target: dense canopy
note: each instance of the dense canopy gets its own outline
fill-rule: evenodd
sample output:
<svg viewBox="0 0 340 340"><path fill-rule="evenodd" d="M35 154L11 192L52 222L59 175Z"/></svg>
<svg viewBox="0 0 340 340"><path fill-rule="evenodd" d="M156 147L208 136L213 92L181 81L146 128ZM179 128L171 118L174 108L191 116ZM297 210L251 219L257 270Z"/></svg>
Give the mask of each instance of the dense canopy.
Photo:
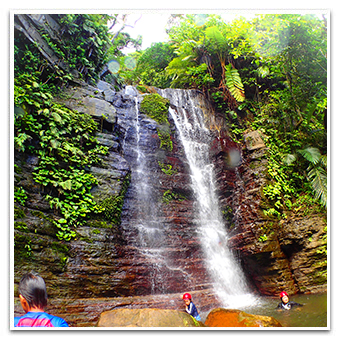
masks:
<svg viewBox="0 0 340 340"><path fill-rule="evenodd" d="M280 216L283 208L291 205L297 198L306 197L312 192L322 205L326 206L327 202L327 19L311 15L289 14L277 14L259 15L249 21L241 17L231 22L227 22L217 15L201 15L172 15L169 21L168 34L168 42L154 44L144 51L135 52L132 56L136 59L136 68L130 70L122 69L119 75L132 84L161 87L194 88L201 90L213 101L216 111L224 114L230 127L229 132L236 140L240 141L246 129L256 129L262 132L269 149L269 159L268 172L273 181L264 189L264 194L274 205L265 212L271 215Z"/></svg>

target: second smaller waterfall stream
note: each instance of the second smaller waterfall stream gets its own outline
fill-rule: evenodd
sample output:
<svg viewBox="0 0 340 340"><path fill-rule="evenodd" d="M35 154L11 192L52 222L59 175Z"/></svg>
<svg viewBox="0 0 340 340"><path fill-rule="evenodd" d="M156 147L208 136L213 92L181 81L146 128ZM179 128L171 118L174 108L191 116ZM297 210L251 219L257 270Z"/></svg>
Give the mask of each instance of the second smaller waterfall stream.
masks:
<svg viewBox="0 0 340 340"><path fill-rule="evenodd" d="M206 127L204 121L204 115L199 104L194 102L195 98L194 94L190 95L192 91L174 90L167 89L162 91L162 95L170 100L171 106L169 111L174 121L179 133L191 171L192 187L196 197L197 221L197 232L200 237L205 256L206 266L211 275L216 293L224 306L235 308L252 304L255 298L250 292L247 286L245 277L239 264L233 256L227 245L228 237L220 209L216 192L214 172L214 166L209 158L209 151L211 139L210 131Z"/></svg>

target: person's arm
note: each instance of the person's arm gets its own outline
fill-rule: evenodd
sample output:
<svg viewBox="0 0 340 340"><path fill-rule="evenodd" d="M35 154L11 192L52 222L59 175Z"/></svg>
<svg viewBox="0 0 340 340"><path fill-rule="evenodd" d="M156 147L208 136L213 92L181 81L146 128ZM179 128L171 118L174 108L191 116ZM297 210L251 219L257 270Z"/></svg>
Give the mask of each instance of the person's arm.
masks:
<svg viewBox="0 0 340 340"><path fill-rule="evenodd" d="M190 302L189 306L186 307L187 314L188 312L191 316L192 312L192 302Z"/></svg>

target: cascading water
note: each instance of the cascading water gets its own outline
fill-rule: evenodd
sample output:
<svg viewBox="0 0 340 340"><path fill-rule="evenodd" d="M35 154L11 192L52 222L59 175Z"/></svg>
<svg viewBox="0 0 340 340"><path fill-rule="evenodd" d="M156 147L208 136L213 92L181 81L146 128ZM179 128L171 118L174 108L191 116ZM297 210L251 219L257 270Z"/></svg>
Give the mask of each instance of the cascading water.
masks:
<svg viewBox="0 0 340 340"><path fill-rule="evenodd" d="M171 249L168 226L162 213L162 194L159 189L160 182L159 173L159 167L157 159L158 141L153 137L157 135L157 123L139 112L139 102L141 98L133 87L127 85L125 93L134 101L134 108L128 110L125 118L127 123L120 122L127 129L123 147L125 155L131 166L131 179L126 202L128 206L123 207L122 225L124 236L134 253L134 261L133 275L141 280L139 289L144 294L165 294L171 291L171 282L178 281L184 282L190 275L182 268L173 263L169 253Z"/></svg>
<svg viewBox="0 0 340 340"><path fill-rule="evenodd" d="M253 295L249 292L243 272L227 246L228 237L220 210L216 191L214 173L214 167L209 158L209 151L211 140L211 134L205 125L204 120L204 115L199 103L194 103L195 91L188 91L167 89L161 91L162 96L168 98L172 106L169 111L174 121L179 133L191 171L192 187L196 197L197 221L197 229L205 255L206 266L211 276L214 283L214 288L222 303L226 306L235 308L252 304L255 301Z"/></svg>
<svg viewBox="0 0 340 340"><path fill-rule="evenodd" d="M165 289L166 284L162 278L162 268L165 264L164 245L165 241L165 237L161 220L159 216L159 199L155 187L155 182L158 179L154 175L150 167L152 154L149 149L150 145L150 138L153 128L152 123L147 120L143 120L139 113L137 92L133 87L127 86L125 92L135 103L134 108L129 110L127 119L130 123L127 124L128 129L124 143L123 149L129 150L130 155L126 155L130 162L131 166L131 182L129 190L133 200L128 209L130 215L129 219L122 218L122 226L125 231L125 237L130 245L136 252L135 257L136 267L142 264L148 269L142 269L148 273L143 275L146 281L142 285L146 286L145 291L152 294L162 293Z"/></svg>

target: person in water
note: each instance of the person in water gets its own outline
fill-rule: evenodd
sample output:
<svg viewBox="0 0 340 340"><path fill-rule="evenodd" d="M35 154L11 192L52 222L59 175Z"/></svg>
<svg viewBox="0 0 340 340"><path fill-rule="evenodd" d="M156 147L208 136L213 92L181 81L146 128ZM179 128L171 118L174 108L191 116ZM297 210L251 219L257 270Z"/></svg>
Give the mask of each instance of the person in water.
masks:
<svg viewBox="0 0 340 340"><path fill-rule="evenodd" d="M19 296L22 308L23 308L26 314L20 317L14 317L14 327L68 327L67 321L59 317L48 314L43 310L47 305L47 294L45 282L39 275L31 272L31 273L24 274L19 283Z"/></svg>
<svg viewBox="0 0 340 340"><path fill-rule="evenodd" d="M300 304L289 300L289 298L288 294L284 291L280 293L281 302L278 304L277 309L279 309L290 310L292 307L303 306Z"/></svg>
<svg viewBox="0 0 340 340"><path fill-rule="evenodd" d="M184 301L186 306L186 312L195 318L196 320L201 321L201 318L198 312L196 307L192 301L192 297L191 294L187 293L185 293L182 298L183 298Z"/></svg>

